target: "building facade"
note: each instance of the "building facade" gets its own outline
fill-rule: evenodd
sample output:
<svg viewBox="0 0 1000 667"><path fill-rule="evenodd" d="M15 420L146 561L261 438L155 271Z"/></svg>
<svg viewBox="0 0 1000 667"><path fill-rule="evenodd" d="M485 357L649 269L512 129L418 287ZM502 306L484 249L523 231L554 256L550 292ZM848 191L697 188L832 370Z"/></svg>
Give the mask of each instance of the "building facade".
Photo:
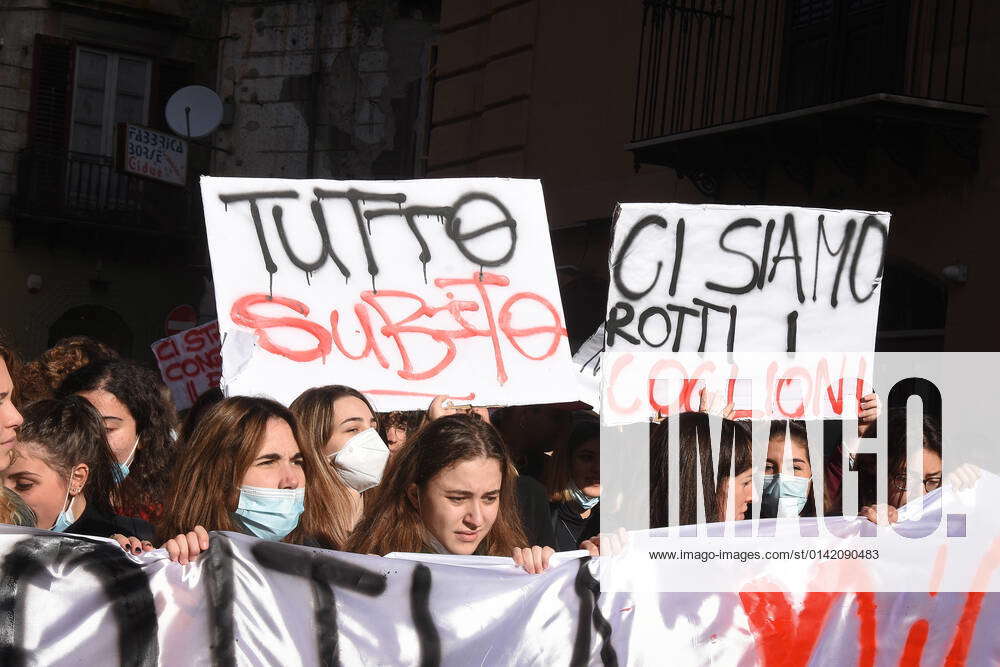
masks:
<svg viewBox="0 0 1000 667"><path fill-rule="evenodd" d="M173 92L189 84L214 85L219 20L217 8L199 2L84 2L47 0L6 4L0 11L0 275L4 285L0 327L24 356L32 357L63 336L83 333L104 340L127 356L145 360L149 343L165 334L165 320L174 306L197 303L204 289L198 238L203 234L196 183L211 159L208 147L190 145L185 179L173 184L124 172L115 160L116 134L121 123L168 132L163 108Z"/></svg>
<svg viewBox="0 0 1000 667"><path fill-rule="evenodd" d="M439 6L434 0L245 0L236 2L181 0L25 0L0 6L0 280L4 284L0 328L24 356L33 357L65 335L86 334L107 342L125 355L152 364L149 344L172 331L168 321L177 306L190 305L201 322L215 317L198 182L200 174L255 177L410 178L419 173L426 151L426 75ZM212 89L222 103L221 119L215 130L188 142L186 176L172 183L127 171L123 166L121 123L175 135L164 114L172 93L192 84Z"/></svg>
<svg viewBox="0 0 1000 667"><path fill-rule="evenodd" d="M992 258L992 211L997 200L995 111L997 86L991 50L1000 6L975 0L634 0L563 3L538 0L452 0L444 3L434 72L428 176L510 176L542 178L571 340L581 342L603 318L593 296L606 287L611 212L617 202L760 203L892 211L877 347L886 350L993 350L997 316L984 306L1000 280L1000 267Z"/></svg>

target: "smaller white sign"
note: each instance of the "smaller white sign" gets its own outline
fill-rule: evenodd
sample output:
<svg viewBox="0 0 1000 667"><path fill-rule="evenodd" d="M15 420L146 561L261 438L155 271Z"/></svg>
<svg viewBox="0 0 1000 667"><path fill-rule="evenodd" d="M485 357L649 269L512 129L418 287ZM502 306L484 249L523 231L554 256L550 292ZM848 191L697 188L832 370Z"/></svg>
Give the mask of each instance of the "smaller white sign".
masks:
<svg viewBox="0 0 1000 667"><path fill-rule="evenodd" d="M187 179L188 142L171 134L132 124L120 124L119 129L119 168L124 172L180 186L186 185Z"/></svg>
<svg viewBox="0 0 1000 667"><path fill-rule="evenodd" d="M170 388L176 408L182 410L190 407L199 396L210 388L219 386L222 374L221 343L217 320L157 341L150 346L155 354L164 383Z"/></svg>

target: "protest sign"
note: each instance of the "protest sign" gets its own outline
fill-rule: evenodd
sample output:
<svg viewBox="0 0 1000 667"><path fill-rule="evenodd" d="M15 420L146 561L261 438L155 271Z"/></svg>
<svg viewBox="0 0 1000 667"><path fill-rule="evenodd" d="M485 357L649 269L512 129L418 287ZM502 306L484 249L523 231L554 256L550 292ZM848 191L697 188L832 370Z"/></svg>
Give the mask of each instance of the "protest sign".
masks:
<svg viewBox="0 0 1000 667"><path fill-rule="evenodd" d="M604 347L604 326L602 323L595 331L580 347L573 356L574 367L577 373L578 393L579 400L591 406L598 411L600 407L600 395L601 363Z"/></svg>
<svg viewBox="0 0 1000 667"><path fill-rule="evenodd" d="M660 393L657 370L686 356L687 378L672 378L671 400L651 400L645 413L657 413L651 403L668 404L693 393L694 370L705 365L707 355L713 368L740 354L744 365L708 389L744 395L746 416L770 416L776 408L765 403L780 386L788 395L799 391L792 379L770 370L772 363L797 366L794 355L810 355L809 365L836 369L849 368L848 385L855 394L858 379L867 388L874 346L882 274L890 214L790 207L657 204L622 204L616 212L614 238L609 260L611 278L608 297L602 415L612 424L624 417L609 408L607 392L616 372L631 364L631 375L651 382L649 394ZM837 410L823 404L817 413L807 411L799 418L840 416Z"/></svg>
<svg viewBox="0 0 1000 667"><path fill-rule="evenodd" d="M156 357L161 376L171 392L175 406L179 410L189 408L199 396L210 388L218 387L222 374L221 344L217 322L213 321L198 327L189 329L169 337L157 341L150 346Z"/></svg>
<svg viewBox="0 0 1000 667"><path fill-rule="evenodd" d="M222 383L229 394L267 394L287 404L308 387L346 383L373 397L382 410L426 408L432 397L443 393L456 402L476 404L525 404L576 400L576 389L540 185L538 181L503 179L456 179L371 182L203 177L202 191L221 334L237 334L223 349L226 370Z"/></svg>

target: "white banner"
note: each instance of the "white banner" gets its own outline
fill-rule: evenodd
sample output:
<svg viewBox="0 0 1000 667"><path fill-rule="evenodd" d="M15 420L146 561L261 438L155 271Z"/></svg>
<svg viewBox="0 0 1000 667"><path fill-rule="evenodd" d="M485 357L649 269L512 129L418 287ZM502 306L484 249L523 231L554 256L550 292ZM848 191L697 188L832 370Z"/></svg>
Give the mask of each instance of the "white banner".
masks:
<svg viewBox="0 0 1000 667"><path fill-rule="evenodd" d="M217 321L213 321L152 343L151 348L157 360L162 379L170 390L175 406L179 410L189 408L200 395L211 388L219 386L222 372L221 344Z"/></svg>
<svg viewBox="0 0 1000 667"><path fill-rule="evenodd" d="M680 397L685 408L693 387L680 384L666 392L672 400L656 399L656 381L678 381L677 373L666 371L681 358L686 381L698 378L705 353L723 359L713 369L725 368L726 355L742 354L742 367L721 372L734 382L708 387L744 403L742 417L773 415L776 409L766 401L780 390L792 406L803 389L792 386L792 379L769 371L770 365L804 365L784 358L791 353L805 354L815 373L817 362L834 371L845 368L865 385L872 365L884 257L890 214L790 207L657 204L622 204L616 212L614 239L609 259L611 277L603 359L602 417L609 423L624 423L629 418L609 404L608 393L625 382L620 372L631 364L630 374L641 379L628 388L650 394L642 419ZM839 416L834 410L809 411L808 406L801 418ZM741 390L754 384L756 391Z"/></svg>
<svg viewBox="0 0 1000 667"><path fill-rule="evenodd" d="M372 182L204 177L202 191L225 363L223 383L229 394L268 394L287 404L308 387L345 382L372 396L382 410L425 408L434 395L447 394L457 403L488 405L574 401L577 395L539 181L503 179L456 179Z"/></svg>
<svg viewBox="0 0 1000 667"><path fill-rule="evenodd" d="M595 577L617 564L615 558L571 559L540 575L526 575L506 559L418 556L422 561L354 555L267 542L231 533L212 533L210 550L188 567L170 563L158 550L136 558L105 540L83 538L0 526L0 603L6 611L0 629L2 664L77 665L83 664L172 665L641 665L662 663L665 656L682 665L828 665L921 664L994 665L1000 653L1000 639L993 630L1000 617L1000 595L972 593L810 593L804 596L747 589L739 593L601 593ZM802 576L786 566L780 571L785 579Z"/></svg>

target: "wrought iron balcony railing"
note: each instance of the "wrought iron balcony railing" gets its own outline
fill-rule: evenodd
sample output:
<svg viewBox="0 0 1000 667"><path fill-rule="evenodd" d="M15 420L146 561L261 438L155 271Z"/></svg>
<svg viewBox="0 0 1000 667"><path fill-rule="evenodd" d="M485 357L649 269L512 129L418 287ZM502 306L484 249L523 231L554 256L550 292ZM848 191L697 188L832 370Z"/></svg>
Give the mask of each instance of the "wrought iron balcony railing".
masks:
<svg viewBox="0 0 1000 667"><path fill-rule="evenodd" d="M118 171L112 164L110 158L76 154L63 151L29 150L21 151L18 157L17 190L14 202L14 218L23 221L37 220L118 228L144 233L186 236L196 234L203 227L201 207L196 188L190 184L184 188L154 181Z"/></svg>

